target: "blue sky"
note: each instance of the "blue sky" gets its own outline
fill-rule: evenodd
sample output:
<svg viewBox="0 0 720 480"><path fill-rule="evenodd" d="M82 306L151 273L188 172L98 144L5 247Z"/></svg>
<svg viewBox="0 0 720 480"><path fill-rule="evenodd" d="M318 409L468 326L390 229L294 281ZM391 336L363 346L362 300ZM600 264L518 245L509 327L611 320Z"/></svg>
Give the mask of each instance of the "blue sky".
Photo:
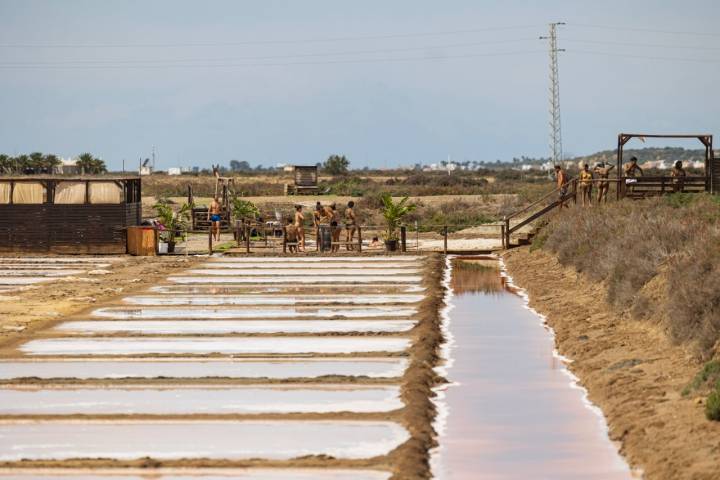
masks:
<svg viewBox="0 0 720 480"><path fill-rule="evenodd" d="M711 1L401 1L130 1L0 1L0 151L12 154L39 150L69 157L88 150L104 158L112 168L134 164L157 146L159 167L226 164L233 158L254 164L315 163L334 153L346 154L354 167L379 167L437 162L450 156L457 160L510 160L513 156L548 156L548 45L539 39L551 21L568 22L560 31L560 73L564 152L578 155L614 147L619 131L719 133L720 103L716 90L720 72L720 3Z"/></svg>

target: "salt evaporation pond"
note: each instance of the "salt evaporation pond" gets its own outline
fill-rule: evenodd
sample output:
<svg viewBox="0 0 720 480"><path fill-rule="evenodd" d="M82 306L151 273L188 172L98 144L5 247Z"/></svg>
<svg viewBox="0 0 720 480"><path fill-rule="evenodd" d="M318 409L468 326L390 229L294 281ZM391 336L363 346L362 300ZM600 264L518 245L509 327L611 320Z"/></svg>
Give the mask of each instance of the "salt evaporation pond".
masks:
<svg viewBox="0 0 720 480"><path fill-rule="evenodd" d="M456 263L451 284L454 290L449 317L450 345L448 370L444 373L453 384L444 389L440 397L441 422L438 426L440 447L433 455L433 471L437 479L477 478L498 479L550 478L555 479L631 479L630 470L608 438L604 419L597 409L589 404L582 389L576 387L564 364L554 353L554 337L543 325L542 318L527 308L524 299L506 288L500 275L498 261L481 263Z"/></svg>
<svg viewBox="0 0 720 480"><path fill-rule="evenodd" d="M286 269L268 269L252 268L246 269L242 268L236 269L227 268L193 269L188 270L187 273L191 275L226 276L236 276L241 275L246 277L267 276L284 276L288 275L303 276L322 276L322 277L335 275L350 276L360 276L383 275L390 276L416 274L420 273L420 268L380 268L365 267L361 268L342 268L304 269L300 268Z"/></svg>
<svg viewBox="0 0 720 480"><path fill-rule="evenodd" d="M46 361L12 361L0 362L0 379L6 380L25 378L53 379L58 378L103 379L138 378L144 379L160 377L173 378L266 378L279 379L312 378L327 376L348 376L378 378L390 378L402 376L407 366L407 360L399 358L356 358L351 360L337 359L256 360L252 359L221 360L217 359L204 360L174 359L140 360L119 359L115 361L86 359L80 360Z"/></svg>
<svg viewBox="0 0 720 480"><path fill-rule="evenodd" d="M363 413L392 411L403 407L398 386L339 386L335 385L303 386L269 386L209 387L126 388L121 387L79 388L19 388L0 388L0 415L38 415L149 414L158 415L310 413L323 413L346 412Z"/></svg>
<svg viewBox="0 0 720 480"><path fill-rule="evenodd" d="M358 256L354 257L346 256L341 257L343 262L377 263L389 263L416 262L423 259L424 257L407 255L394 255L390 256ZM262 259L262 264L273 263L286 263L290 264L301 263L324 263L331 260L327 257L256 257ZM212 259L212 263L256 263L259 261L255 258L251 259L244 259L233 257L217 257Z"/></svg>
<svg viewBox="0 0 720 480"><path fill-rule="evenodd" d="M165 308L139 307L135 308L123 307L108 307L98 309L93 312L93 316L108 318L123 319L220 319L252 318L256 319L305 318L338 318L409 317L417 313L417 309L406 307L399 308L387 307L355 307L333 308L296 307L288 308L262 308L258 309L248 308Z"/></svg>
<svg viewBox="0 0 720 480"><path fill-rule="evenodd" d="M41 275L45 277L57 277L75 275L85 273L85 270L57 269L52 269L39 268L31 270L19 269L18 270L12 269L0 270L0 276L5 277L28 277Z"/></svg>
<svg viewBox="0 0 720 480"><path fill-rule="evenodd" d="M129 333L149 335L158 334L174 335L189 334L224 335L228 334L317 333L398 333L408 331L414 327L416 322L408 320L390 320L384 319L362 320L280 320L255 320L211 320L145 321L141 320L125 321L120 320L102 321L75 321L65 322L56 327L56 331L75 332L91 334L98 333Z"/></svg>
<svg viewBox="0 0 720 480"><path fill-rule="evenodd" d="M199 268L220 269L267 269L271 270L278 269L341 269L346 270L349 265L352 269L376 269L401 270L409 268L417 268L422 266L419 262L399 262L396 264L388 262L355 262L347 263L343 260L329 260L325 262L311 262L307 263L295 262L288 263L247 261L240 260L233 262L216 262L212 261L201 264Z"/></svg>
<svg viewBox="0 0 720 480"><path fill-rule="evenodd" d="M181 284L211 284L215 283L224 284L263 284L286 283L315 284L313 283L332 284L348 284L379 283L396 284L401 283L418 284L422 282L422 277L418 275L350 275L342 276L320 275L315 276L297 275L277 275L273 276L258 276L254 277L242 276L218 276L214 277L202 276L174 276L168 277L169 281Z"/></svg>
<svg viewBox="0 0 720 480"><path fill-rule="evenodd" d="M255 458L285 460L308 455L327 455L342 459L358 459L384 455L408 439L408 433L403 427L393 422L377 421L274 421L201 422L165 421L85 422L49 421L25 423L0 422L0 461L11 461L47 459L102 458L129 460L147 457L162 459L198 458L240 460Z"/></svg>
<svg viewBox="0 0 720 480"><path fill-rule="evenodd" d="M178 355L185 354L206 355L215 353L224 354L266 355L271 354L339 354L385 352L401 352L409 347L409 338L361 337L313 337L309 336L297 337L252 337L248 338L236 337L222 338L188 337L92 338L61 338L30 340L18 349L28 355L137 355L160 354Z"/></svg>
<svg viewBox="0 0 720 480"><path fill-rule="evenodd" d="M281 294L312 295L322 290L331 290L337 293L360 295L373 294L386 294L390 292L407 293L424 292L425 288L418 285L366 284L349 285L325 284L313 284L308 286L296 284L284 284L280 283L266 286L260 285L165 285L161 285L150 287L151 292L162 294L200 295L207 294L215 295L266 294Z"/></svg>
<svg viewBox="0 0 720 480"><path fill-rule="evenodd" d="M193 295L155 296L149 295L125 297L122 302L135 305L273 305L283 305L287 306L302 305L344 304L357 305L374 305L412 303L417 303L423 299L424 295L400 294L376 295L360 293L352 296L332 294L320 295L314 294L293 296L281 295L206 295Z"/></svg>

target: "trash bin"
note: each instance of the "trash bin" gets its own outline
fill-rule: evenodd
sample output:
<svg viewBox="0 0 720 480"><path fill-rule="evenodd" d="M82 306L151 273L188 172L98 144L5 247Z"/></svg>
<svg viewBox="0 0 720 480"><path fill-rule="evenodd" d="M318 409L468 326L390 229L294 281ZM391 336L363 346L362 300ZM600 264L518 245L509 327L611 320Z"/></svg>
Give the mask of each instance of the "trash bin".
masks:
<svg viewBox="0 0 720 480"><path fill-rule="evenodd" d="M319 243L321 252L330 251L332 246L332 242L331 225L319 225L318 238Z"/></svg>
<svg viewBox="0 0 720 480"><path fill-rule="evenodd" d="M132 255L141 256L153 256L157 255L158 239L157 232L154 227L138 226L132 226L127 228L127 252Z"/></svg>

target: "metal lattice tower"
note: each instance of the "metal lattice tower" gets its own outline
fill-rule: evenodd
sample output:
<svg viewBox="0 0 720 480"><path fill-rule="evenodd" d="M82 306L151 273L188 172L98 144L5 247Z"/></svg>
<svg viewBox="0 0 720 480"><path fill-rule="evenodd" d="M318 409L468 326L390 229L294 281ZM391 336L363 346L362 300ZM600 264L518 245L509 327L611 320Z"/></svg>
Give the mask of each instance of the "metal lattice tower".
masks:
<svg viewBox="0 0 720 480"><path fill-rule="evenodd" d="M551 159L554 164L559 164L563 158L562 147L561 121L560 108L559 83L559 77L557 53L565 50L557 48L557 26L566 24L563 22L556 22L549 25L549 36L539 38L549 40L550 72L550 118L549 122L550 130L550 140L549 144L551 152Z"/></svg>

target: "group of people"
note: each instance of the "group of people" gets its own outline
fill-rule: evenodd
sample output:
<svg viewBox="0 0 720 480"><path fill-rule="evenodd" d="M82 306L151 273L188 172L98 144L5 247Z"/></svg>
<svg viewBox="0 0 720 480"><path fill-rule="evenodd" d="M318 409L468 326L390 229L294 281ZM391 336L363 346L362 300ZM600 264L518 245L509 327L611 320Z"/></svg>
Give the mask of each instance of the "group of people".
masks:
<svg viewBox="0 0 720 480"><path fill-rule="evenodd" d="M342 223L346 232L345 238L346 250L355 250L354 239L357 229L357 217L354 209L356 204L350 200L341 215L335 202L325 206L318 200L312 215L313 226L318 232L323 228L329 228L331 236L331 251L336 252L340 250L340 240L343 228ZM288 247L291 252L305 251L305 217L303 205L297 204L295 208L294 216L286 218L285 235Z"/></svg>
<svg viewBox="0 0 720 480"><path fill-rule="evenodd" d="M580 196L582 200L582 207L591 206L592 202L592 192L593 184L597 183L598 188L597 203L606 202L610 184L609 175L614 166L604 162L600 162L595 165L594 170L590 171L589 164L584 164L578 176L578 188ZM568 207L565 202L568 189L569 180L566 173L560 165L555 165L555 172L559 193L560 203L560 207ZM676 161L669 176L673 177L673 191L683 191L684 178L686 174L681 161ZM638 164L637 158L633 156L623 169L625 178L633 179L643 175L643 170Z"/></svg>

